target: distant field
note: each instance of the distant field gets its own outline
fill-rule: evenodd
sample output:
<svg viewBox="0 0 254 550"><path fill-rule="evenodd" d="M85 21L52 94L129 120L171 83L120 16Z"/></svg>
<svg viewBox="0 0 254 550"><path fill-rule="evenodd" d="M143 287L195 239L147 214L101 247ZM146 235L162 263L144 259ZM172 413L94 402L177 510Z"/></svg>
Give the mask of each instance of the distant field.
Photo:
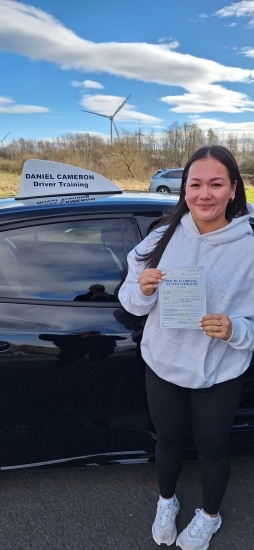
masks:
<svg viewBox="0 0 254 550"><path fill-rule="evenodd" d="M20 179L20 175L0 172L0 197L13 196L17 193ZM123 181L114 181L122 190L143 191L147 191L149 183L148 181L140 181L127 180ZM248 202L254 205L254 187L249 185L246 189L246 194Z"/></svg>

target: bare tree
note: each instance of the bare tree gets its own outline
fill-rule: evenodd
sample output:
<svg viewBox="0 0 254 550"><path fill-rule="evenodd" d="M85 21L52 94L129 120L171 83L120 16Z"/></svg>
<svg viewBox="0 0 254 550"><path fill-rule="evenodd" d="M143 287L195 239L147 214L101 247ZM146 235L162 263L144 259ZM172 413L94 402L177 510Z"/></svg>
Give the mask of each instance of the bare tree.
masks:
<svg viewBox="0 0 254 550"><path fill-rule="evenodd" d="M15 140L0 149L1 170L20 173L25 160L32 158L51 160L71 164L89 169L115 180L126 179L145 181L158 169L174 167L182 167L193 152L203 145L220 143L226 145L236 157L241 169L247 174L254 173L253 155L254 151L254 140L250 134L244 134L240 139L237 134L231 133L226 136L222 133L215 133L211 127L205 134L197 123L187 123L180 124L175 120L164 132L158 133L153 132L147 133L143 132L123 133L111 145L100 137L86 133L68 133L51 141L38 140L26 140L22 138Z"/></svg>
<svg viewBox="0 0 254 550"><path fill-rule="evenodd" d="M219 144L220 140L218 134L216 134L212 128L209 128L207 132L207 144L210 145L215 145Z"/></svg>
<svg viewBox="0 0 254 550"><path fill-rule="evenodd" d="M229 133L227 139L226 144L228 148L235 157L237 156L238 150L238 139L237 135L233 133Z"/></svg>

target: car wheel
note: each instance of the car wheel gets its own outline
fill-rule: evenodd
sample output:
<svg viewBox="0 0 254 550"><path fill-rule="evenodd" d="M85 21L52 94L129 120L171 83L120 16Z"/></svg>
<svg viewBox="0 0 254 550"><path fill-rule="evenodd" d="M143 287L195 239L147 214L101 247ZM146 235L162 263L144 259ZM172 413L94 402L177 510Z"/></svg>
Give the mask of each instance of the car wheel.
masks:
<svg viewBox="0 0 254 550"><path fill-rule="evenodd" d="M157 188L157 192L162 193L170 193L170 191L168 187L164 186L161 186Z"/></svg>

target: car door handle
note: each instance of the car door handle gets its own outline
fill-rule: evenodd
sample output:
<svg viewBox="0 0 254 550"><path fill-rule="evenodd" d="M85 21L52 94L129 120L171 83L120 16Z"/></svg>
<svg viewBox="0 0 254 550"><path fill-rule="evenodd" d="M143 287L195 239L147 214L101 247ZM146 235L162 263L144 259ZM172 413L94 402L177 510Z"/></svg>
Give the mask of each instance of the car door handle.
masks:
<svg viewBox="0 0 254 550"><path fill-rule="evenodd" d="M8 342L0 341L0 352L7 351L5 350L9 349L9 345Z"/></svg>

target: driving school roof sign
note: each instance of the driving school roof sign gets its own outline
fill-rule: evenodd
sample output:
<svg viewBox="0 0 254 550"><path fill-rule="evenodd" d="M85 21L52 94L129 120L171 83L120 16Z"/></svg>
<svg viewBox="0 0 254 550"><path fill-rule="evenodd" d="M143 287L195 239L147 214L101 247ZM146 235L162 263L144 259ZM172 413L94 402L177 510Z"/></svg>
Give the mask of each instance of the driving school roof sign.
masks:
<svg viewBox="0 0 254 550"><path fill-rule="evenodd" d="M121 190L112 182L106 178L94 172L67 164L50 161L31 159L25 162L23 167L18 194L14 197L18 199L48 197L53 197L61 195L67 196L72 195L116 193L121 193Z"/></svg>

